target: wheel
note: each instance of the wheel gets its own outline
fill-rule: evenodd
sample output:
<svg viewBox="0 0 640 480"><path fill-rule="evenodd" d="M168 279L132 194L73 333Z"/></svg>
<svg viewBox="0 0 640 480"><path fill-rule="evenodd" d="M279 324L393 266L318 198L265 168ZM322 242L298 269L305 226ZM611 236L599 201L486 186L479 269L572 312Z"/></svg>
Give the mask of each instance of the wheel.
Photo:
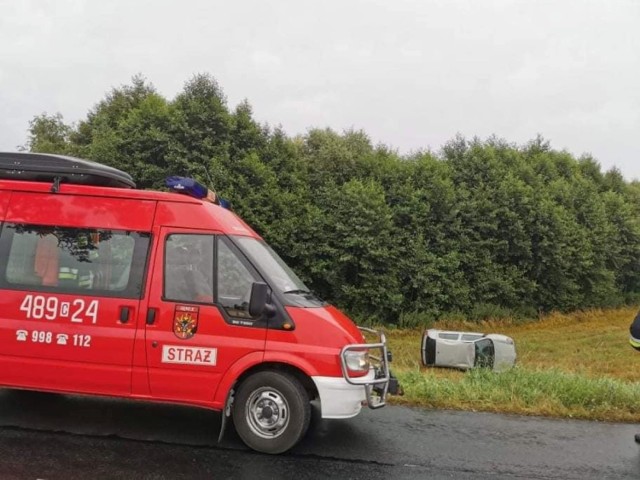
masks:
<svg viewBox="0 0 640 480"><path fill-rule="evenodd" d="M275 454L284 452L296 445L306 432L310 421L310 402L307 394L303 387L292 375L273 371L263 371L255 374L246 379L239 387L234 401L233 420L237 432L246 445L253 449L264 453Z"/></svg>

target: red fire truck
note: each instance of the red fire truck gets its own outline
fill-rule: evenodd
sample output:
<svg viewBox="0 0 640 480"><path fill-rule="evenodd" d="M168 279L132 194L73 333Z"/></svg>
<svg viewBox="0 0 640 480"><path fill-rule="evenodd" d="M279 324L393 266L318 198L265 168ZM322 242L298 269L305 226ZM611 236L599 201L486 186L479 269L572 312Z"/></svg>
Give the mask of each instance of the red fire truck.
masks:
<svg viewBox="0 0 640 480"><path fill-rule="evenodd" d="M322 418L348 418L357 415L365 403L371 408L383 407L389 388L388 354L384 334L357 328L349 318L314 295L260 236L231 211L204 199L177 193L137 190L129 174L91 161L55 155L0 152L0 385L12 388L99 395L200 406L224 412L221 433L229 416L242 440L254 450L277 454L292 448L308 430L312 402L320 408Z"/></svg>

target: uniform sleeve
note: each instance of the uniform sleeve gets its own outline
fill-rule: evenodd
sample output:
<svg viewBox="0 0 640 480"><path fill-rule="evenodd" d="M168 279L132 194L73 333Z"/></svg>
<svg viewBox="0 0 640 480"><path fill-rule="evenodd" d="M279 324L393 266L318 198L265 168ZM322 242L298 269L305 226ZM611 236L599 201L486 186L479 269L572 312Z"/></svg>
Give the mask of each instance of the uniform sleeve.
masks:
<svg viewBox="0 0 640 480"><path fill-rule="evenodd" d="M635 349L640 351L640 311L636 316L632 323L630 327L630 339L629 339L631 346Z"/></svg>
<svg viewBox="0 0 640 480"><path fill-rule="evenodd" d="M56 286L58 281L59 259L59 253L57 245L57 238L53 235L47 235L38 239L35 256L34 267L35 273L42 279L42 285L49 286Z"/></svg>

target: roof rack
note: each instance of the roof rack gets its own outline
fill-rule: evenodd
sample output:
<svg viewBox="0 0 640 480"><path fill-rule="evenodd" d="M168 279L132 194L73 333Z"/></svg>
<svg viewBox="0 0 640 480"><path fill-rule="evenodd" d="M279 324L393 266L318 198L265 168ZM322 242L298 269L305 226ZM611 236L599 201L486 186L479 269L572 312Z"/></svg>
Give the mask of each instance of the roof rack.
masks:
<svg viewBox="0 0 640 480"><path fill-rule="evenodd" d="M51 154L30 153L0 152L0 179L31 181L53 183L53 191L57 191L59 184L64 183L124 188L135 188L136 185L131 176L125 172L93 161L67 156Z"/></svg>

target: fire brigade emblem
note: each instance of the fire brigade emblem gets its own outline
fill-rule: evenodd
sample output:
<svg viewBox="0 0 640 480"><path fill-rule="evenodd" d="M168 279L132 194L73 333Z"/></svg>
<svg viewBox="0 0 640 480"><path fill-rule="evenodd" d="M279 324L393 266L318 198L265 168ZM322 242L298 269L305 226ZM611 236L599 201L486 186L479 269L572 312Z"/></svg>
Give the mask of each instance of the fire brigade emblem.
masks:
<svg viewBox="0 0 640 480"><path fill-rule="evenodd" d="M188 339L194 336L197 331L199 312L199 307L188 306L184 305L177 305L174 314L174 334L181 339Z"/></svg>

